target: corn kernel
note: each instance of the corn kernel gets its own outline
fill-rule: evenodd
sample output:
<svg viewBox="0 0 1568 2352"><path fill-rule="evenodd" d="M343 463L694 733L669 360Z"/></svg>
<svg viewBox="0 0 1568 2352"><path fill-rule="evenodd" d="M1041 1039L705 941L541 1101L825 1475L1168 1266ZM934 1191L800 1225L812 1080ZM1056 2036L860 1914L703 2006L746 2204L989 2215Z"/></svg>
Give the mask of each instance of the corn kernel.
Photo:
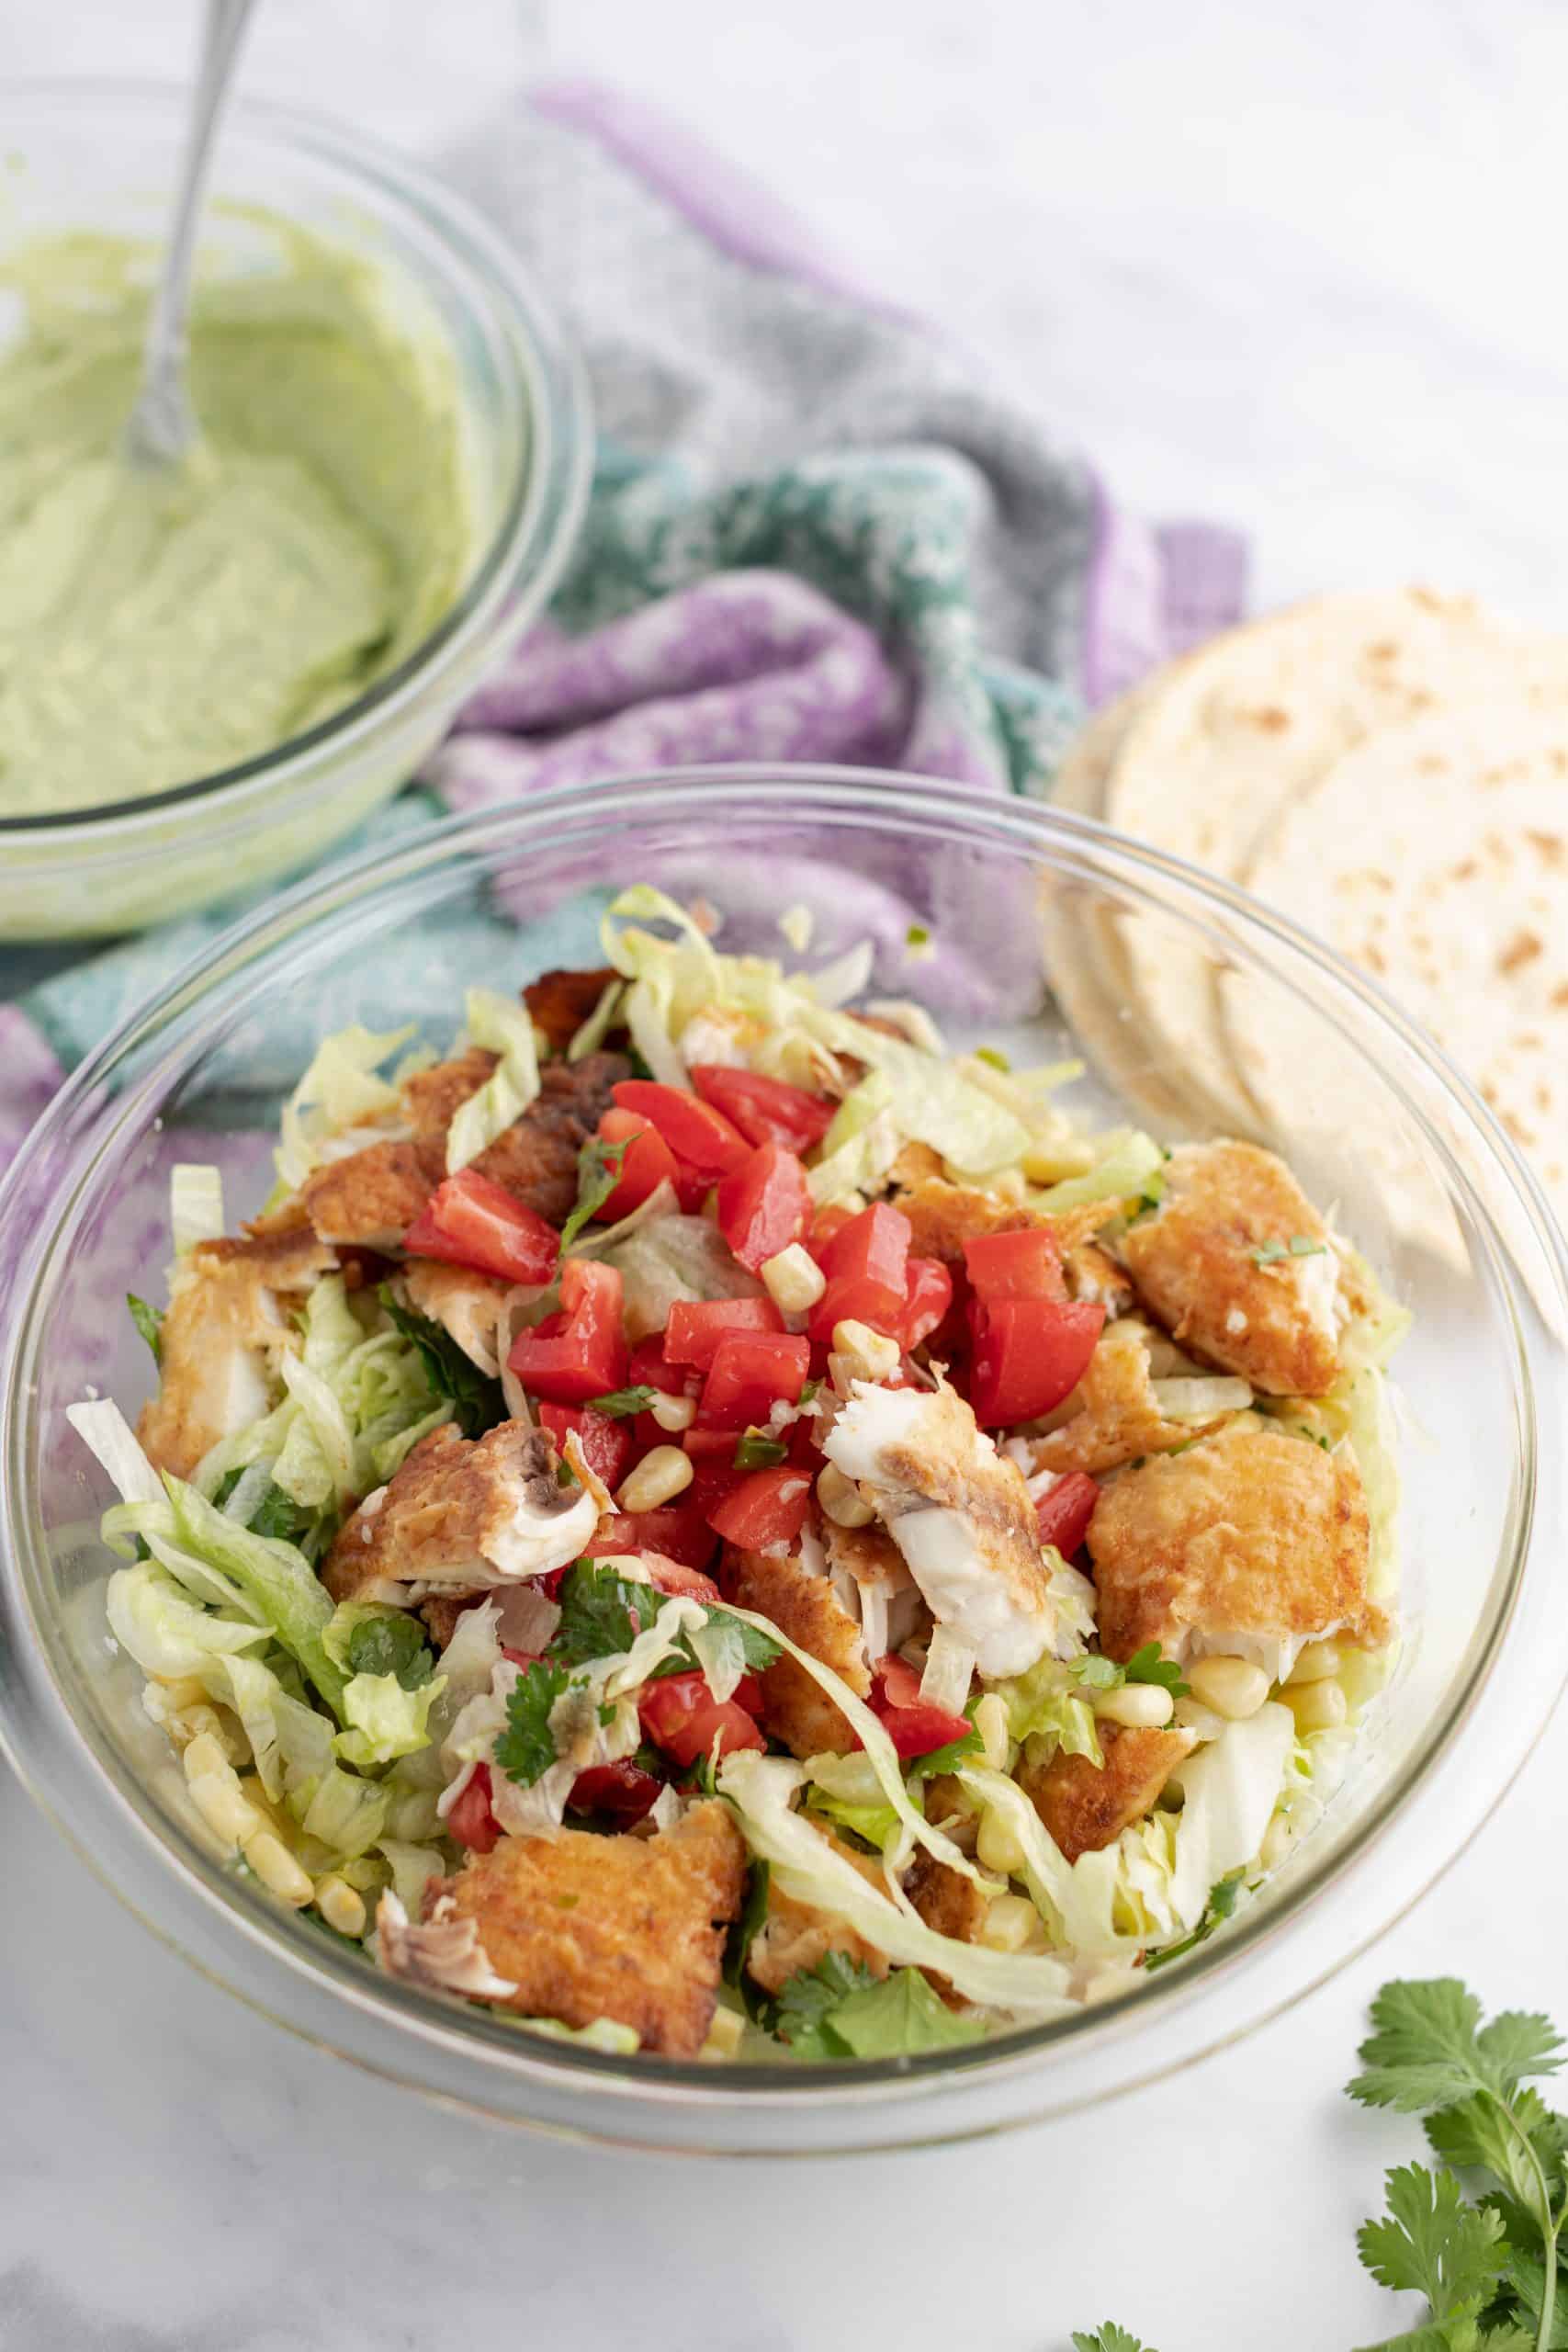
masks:
<svg viewBox="0 0 1568 2352"><path fill-rule="evenodd" d="M1256 1714L1268 1697L1269 1679L1261 1668L1239 1657L1217 1654L1198 1658L1185 1670L1192 1693L1204 1705L1230 1721L1243 1721Z"/></svg>
<svg viewBox="0 0 1568 2352"><path fill-rule="evenodd" d="M1342 1661L1339 1647L1330 1640L1310 1644L1302 1651L1288 1679L1290 1687L1305 1686L1335 1677L1339 1671Z"/></svg>
<svg viewBox="0 0 1568 2352"><path fill-rule="evenodd" d="M198 1774L188 1782L189 1796L197 1812L216 1835L238 1848L264 1829L263 1818L243 1795L233 1772L225 1766L221 1771Z"/></svg>
<svg viewBox="0 0 1568 2352"><path fill-rule="evenodd" d="M660 1391L656 1393L649 1408L652 1417L660 1429L671 1434L677 1434L693 1425L696 1416L697 1408L696 1399L688 1396L670 1395Z"/></svg>
<svg viewBox="0 0 1568 2352"><path fill-rule="evenodd" d="M636 1515L660 1509L686 1488L694 1477L692 1459L681 1447L661 1446L652 1449L634 1468L619 1488L615 1500L622 1512Z"/></svg>
<svg viewBox="0 0 1568 2352"><path fill-rule="evenodd" d="M761 1278L774 1303L784 1314L805 1314L821 1299L826 1290L826 1277L801 1243L794 1242L761 1264Z"/></svg>
<svg viewBox="0 0 1568 2352"><path fill-rule="evenodd" d="M310 1902L315 1892L310 1879L274 1831L263 1828L246 1839L243 1848L245 1860L255 1874L270 1891L298 1908Z"/></svg>
<svg viewBox="0 0 1568 2352"><path fill-rule="evenodd" d="M831 1351L835 1366L848 1379L879 1382L889 1378L898 1368L902 1355L897 1341L859 1320L848 1319L836 1324L832 1331ZM839 1385L836 1368L835 1385Z"/></svg>
<svg viewBox="0 0 1568 2352"><path fill-rule="evenodd" d="M1311 1683L1302 1688L1287 1687L1282 1695L1294 1716L1298 1731L1303 1733L1341 1727L1348 1717L1348 1704L1346 1693L1338 1683L1326 1680Z"/></svg>
<svg viewBox="0 0 1568 2352"><path fill-rule="evenodd" d="M1173 1720L1177 1726L1193 1731L1200 1741L1213 1740L1220 1736L1225 1728L1224 1719L1190 1694L1184 1694L1176 1700L1173 1712Z"/></svg>
<svg viewBox="0 0 1568 2352"><path fill-rule="evenodd" d="M826 1515L840 1527L852 1528L867 1525L874 1516L873 1510L863 1498L857 1486L830 1462L819 1473L817 1483L818 1498Z"/></svg>
<svg viewBox="0 0 1568 2352"><path fill-rule="evenodd" d="M979 1702L976 1709L974 1720L983 1744L984 1761L989 1769L1004 1772L1008 1768L1011 1746L1007 1707L1004 1701L995 1692L987 1692Z"/></svg>
<svg viewBox="0 0 1568 2352"><path fill-rule="evenodd" d="M1033 1904L1022 1896L1009 1893L993 1897L980 1930L979 1941L992 1951L1014 1953L1030 1949L1043 1949L1047 1941L1043 1922Z"/></svg>
<svg viewBox="0 0 1568 2352"><path fill-rule="evenodd" d="M1096 1717L1129 1728L1160 1728L1170 1723L1174 1704L1170 1691L1156 1684L1126 1684L1097 1695L1092 1704Z"/></svg>
<svg viewBox="0 0 1568 2352"><path fill-rule="evenodd" d="M153 1689L167 1710L179 1713L207 1704L208 1693L205 1686L197 1676L182 1676L174 1678L152 1678Z"/></svg>
<svg viewBox="0 0 1568 2352"><path fill-rule="evenodd" d="M1010 1825L995 1810L988 1810L982 1815L976 1841L977 1857L984 1869L1002 1876L1011 1876L1022 1872L1026 1859L1023 1849Z"/></svg>
<svg viewBox="0 0 1568 2352"><path fill-rule="evenodd" d="M193 1738L185 1749L183 1762L187 1781L210 1775L233 1777L228 1759L218 1741L210 1733L203 1733Z"/></svg>
<svg viewBox="0 0 1568 2352"><path fill-rule="evenodd" d="M734 2058L739 2053L744 2031L744 2020L739 2014L722 2006L715 2008L706 2037L698 2053L700 2061L710 2063L723 2063Z"/></svg>
<svg viewBox="0 0 1568 2352"><path fill-rule="evenodd" d="M315 1883L316 1905L326 1924L341 1934L356 1939L364 1935L367 1913L362 1896L340 1876L329 1873Z"/></svg>

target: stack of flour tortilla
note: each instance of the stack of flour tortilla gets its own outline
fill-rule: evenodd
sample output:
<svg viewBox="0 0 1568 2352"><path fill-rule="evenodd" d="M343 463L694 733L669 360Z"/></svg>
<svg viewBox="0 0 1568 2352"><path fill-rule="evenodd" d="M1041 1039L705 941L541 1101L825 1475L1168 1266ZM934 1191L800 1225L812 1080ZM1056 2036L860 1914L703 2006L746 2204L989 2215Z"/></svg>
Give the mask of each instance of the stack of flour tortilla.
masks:
<svg viewBox="0 0 1568 2352"><path fill-rule="evenodd" d="M1526 1152L1561 1214L1568 1217L1568 639L1529 632L1465 603L1417 590L1326 596L1224 634L1172 665L1097 717L1065 763L1055 799L1239 885L1280 910L1374 977L1436 1037ZM1298 1127L1319 1024L1171 934L1157 920L1100 910L1082 915L1052 959L1075 1021L1156 1115L1266 1137Z"/></svg>

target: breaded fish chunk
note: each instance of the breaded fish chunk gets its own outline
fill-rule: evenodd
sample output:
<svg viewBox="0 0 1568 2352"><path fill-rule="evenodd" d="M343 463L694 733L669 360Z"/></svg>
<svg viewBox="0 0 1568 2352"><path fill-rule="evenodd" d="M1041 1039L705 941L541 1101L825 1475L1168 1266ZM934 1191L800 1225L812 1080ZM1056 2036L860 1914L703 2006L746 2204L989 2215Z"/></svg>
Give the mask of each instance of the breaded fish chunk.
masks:
<svg viewBox="0 0 1568 2352"><path fill-rule="evenodd" d="M890 1389L858 1380L823 1442L827 1457L861 1489L888 1530L938 1623L951 1624L975 1649L981 1672L993 1677L1021 1673L1040 1657L1055 1634L1055 1618L1032 1504L1021 1472L978 1428L970 1407L951 1389Z"/></svg>
<svg viewBox="0 0 1568 2352"><path fill-rule="evenodd" d="M434 1136L443 1141L456 1114L489 1079L498 1065L499 1056L481 1047L469 1047L461 1054L410 1075L400 1089L404 1113L418 1140Z"/></svg>
<svg viewBox="0 0 1568 2352"><path fill-rule="evenodd" d="M886 1977L890 1964L886 1956L839 1916L785 1894L776 1883L771 1883L764 1923L751 1943L747 1958L748 1972L765 1991L776 1994L794 1974L815 1968L829 1951L838 1952L868 1968L877 1978ZM878 1894L886 1894L886 1884L881 1868L871 1857L851 1847L826 1824L813 1820L810 1824L833 1849L854 1868Z"/></svg>
<svg viewBox="0 0 1568 2352"><path fill-rule="evenodd" d="M737 1604L765 1615L794 1641L835 1671L859 1697L869 1697L872 1680L859 1624L840 1601L827 1576L812 1575L797 1557L730 1550L724 1587ZM784 1655L761 1674L763 1727L800 1758L828 1752L851 1753L858 1739L841 1712L797 1662Z"/></svg>
<svg viewBox="0 0 1568 2352"><path fill-rule="evenodd" d="M934 1932L964 1943L979 1942L988 1909L987 1898L969 1877L919 1848L903 1880L903 1888L923 1923ZM923 1972L939 1996L951 2007L964 2007L964 1999L942 1973L926 1967Z"/></svg>
<svg viewBox="0 0 1568 2352"><path fill-rule="evenodd" d="M412 1140L378 1142L317 1168L306 1179L299 1196L312 1228L321 1240L340 1246L366 1248L381 1251L395 1250L425 1208L445 1174L445 1140L441 1134Z"/></svg>
<svg viewBox="0 0 1568 2352"><path fill-rule="evenodd" d="M1059 1752L1042 1767L1021 1766L1017 1779L1048 1832L1069 1863L1083 1853L1105 1849L1152 1809L1168 1778L1196 1744L1196 1735L1187 1730L1125 1727L1104 1722L1098 1727L1104 1764L1097 1767L1090 1757Z"/></svg>
<svg viewBox="0 0 1568 2352"><path fill-rule="evenodd" d="M1129 1229L1121 1244L1123 1261L1142 1298L1183 1347L1270 1395L1322 1396L1338 1378L1338 1261L1323 1222L1289 1169L1276 1156L1248 1143L1224 1141L1179 1148L1168 1161L1162 1206Z"/></svg>
<svg viewBox="0 0 1568 2352"><path fill-rule="evenodd" d="M497 1335L501 1312L512 1286L502 1280L434 1260L413 1259L408 1261L400 1279L408 1306L417 1314L441 1325L471 1363L491 1378L498 1375Z"/></svg>
<svg viewBox="0 0 1568 2352"><path fill-rule="evenodd" d="M1106 1655L1122 1663L1150 1641L1180 1657L1197 1636L1202 1648L1313 1640L1336 1633L1355 1643L1377 1644L1387 1636L1386 1619L1366 1595L1370 1521L1359 1473L1348 1447L1328 1454L1308 1441L1235 1422L1179 1455L1159 1456L1124 1472L1105 1487L1089 1529L1100 1645Z"/></svg>
<svg viewBox="0 0 1568 2352"><path fill-rule="evenodd" d="M1121 1204L1113 1200L1088 1204L1053 1216L981 1190L959 1186L936 1178L925 1178L893 1194L892 1203L908 1220L912 1228L911 1253L955 1264L963 1262L964 1242L988 1234L1044 1228L1053 1232L1064 1255L1080 1246L1118 1213Z"/></svg>
<svg viewBox="0 0 1568 2352"><path fill-rule="evenodd" d="M547 1062L541 1070L541 1091L520 1117L479 1155L472 1164L478 1172L504 1186L550 1224L559 1225L570 1215L578 1194L578 1156L611 1103L614 1085L631 1077L631 1064L624 1055L602 1052L586 1056L579 1063Z"/></svg>
<svg viewBox="0 0 1568 2352"><path fill-rule="evenodd" d="M584 1489L558 1487L557 1456L547 1433L519 1420L506 1420L470 1442L447 1422L417 1443L386 1487L365 1499L339 1532L320 1573L333 1600L387 1600L409 1606L431 1591L471 1591L537 1576L575 1560L592 1537L599 1515L592 1496Z"/></svg>
<svg viewBox="0 0 1568 2352"><path fill-rule="evenodd" d="M214 1444L268 1410L271 1376L287 1333L289 1307L336 1265L333 1253L307 1227L244 1239L217 1239L197 1244L186 1254L175 1277L161 1334L160 1393L143 1409L137 1425L141 1443L155 1467L186 1479Z"/></svg>
<svg viewBox="0 0 1568 2352"><path fill-rule="evenodd" d="M1134 1318L1105 1325L1080 1384L1060 1409L1060 1425L1032 1442L1032 1471L1081 1471L1099 1476L1126 1462L1181 1446L1219 1425L1217 1421L1174 1420L1162 1415L1152 1385L1147 1327Z"/></svg>
<svg viewBox="0 0 1568 2352"><path fill-rule="evenodd" d="M606 988L619 977L610 967L587 969L551 968L528 984L522 990L523 1001L536 1028L545 1035L553 1052L564 1053L578 1031L594 1012Z"/></svg>
<svg viewBox="0 0 1568 2352"><path fill-rule="evenodd" d="M717 1800L696 1803L673 1827L649 1838L563 1830L551 1837L503 1837L488 1855L472 1854L461 1873L427 1890L428 1908L450 1899L449 1918L472 1920L491 1969L515 1988L500 2006L580 2028L606 2018L633 2028L646 2051L679 2057L695 2056L706 2036L716 2004L727 1927L739 1913L743 1893L747 1848L728 1807Z"/></svg>

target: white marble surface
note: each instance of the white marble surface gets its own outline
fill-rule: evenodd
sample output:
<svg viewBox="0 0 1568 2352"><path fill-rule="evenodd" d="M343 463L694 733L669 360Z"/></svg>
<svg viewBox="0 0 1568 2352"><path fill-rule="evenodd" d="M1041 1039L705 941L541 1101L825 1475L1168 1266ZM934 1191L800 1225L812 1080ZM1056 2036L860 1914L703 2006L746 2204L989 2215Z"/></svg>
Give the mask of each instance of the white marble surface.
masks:
<svg viewBox="0 0 1568 2352"><path fill-rule="evenodd" d="M1041 8L960 0L793 0L787 8L729 10L706 0L604 0L575 11L534 0L263 0L251 84L341 108L411 144L450 134L523 66L583 67L644 88L741 153L894 294L942 313L1146 508L1227 516L1257 535L1260 597L1417 574L1485 592L1540 618L1568 620L1558 442L1568 410L1568 324L1556 291L1565 164L1556 101L1568 63L1568 16L1546 0L1393 0L1247 10L1222 0ZM1415 2132L1357 2114L1340 2096L1370 1994L1386 1973L1463 1973L1489 2000L1568 2009L1559 1871L1568 1724L1561 1722L1473 1850L1371 1957L1241 2049L1088 2120L976 2150L841 2167L689 2167L564 2150L461 2121L321 2060L186 1972L121 1912L6 1781L0 2046L8 2120L0 2151L0 2346L22 2352L417 2352L499 2344L805 2352L857 2341L873 2352L1066 2352L1068 2330L1116 2314L1168 2352L1335 2352L1388 2331L1395 2307L1359 2273L1351 2232ZM11 0L0 49L6 72L175 70L192 11L172 0Z"/></svg>

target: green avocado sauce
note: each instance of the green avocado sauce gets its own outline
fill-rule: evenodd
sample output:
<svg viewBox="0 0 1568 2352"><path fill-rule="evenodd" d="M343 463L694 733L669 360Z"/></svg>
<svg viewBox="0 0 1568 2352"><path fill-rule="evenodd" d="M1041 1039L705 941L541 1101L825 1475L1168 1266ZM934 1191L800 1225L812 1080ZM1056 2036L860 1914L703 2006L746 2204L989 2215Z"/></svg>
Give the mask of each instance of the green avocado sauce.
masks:
<svg viewBox="0 0 1568 2352"><path fill-rule="evenodd" d="M473 542L457 388L448 354L394 320L379 273L365 260L266 214L252 213L279 266L199 282L192 308L190 386L203 436L192 461L170 476L129 468L118 449L138 388L153 251L143 244L95 232L40 240L0 260L0 295L21 322L0 348L0 818L44 815L131 800L213 774L276 748L349 703L417 649L462 593Z"/></svg>

